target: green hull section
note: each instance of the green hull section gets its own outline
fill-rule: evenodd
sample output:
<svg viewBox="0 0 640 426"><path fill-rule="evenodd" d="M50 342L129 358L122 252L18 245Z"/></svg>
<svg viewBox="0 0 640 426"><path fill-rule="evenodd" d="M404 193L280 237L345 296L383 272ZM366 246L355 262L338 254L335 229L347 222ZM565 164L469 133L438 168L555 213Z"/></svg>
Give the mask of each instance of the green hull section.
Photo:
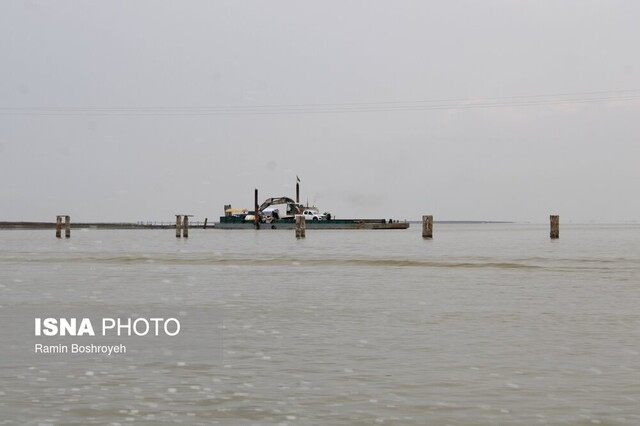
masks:
<svg viewBox="0 0 640 426"><path fill-rule="evenodd" d="M394 222L390 223L383 219L333 219L331 220L305 221L305 229L405 229L409 228L409 222ZM247 221L234 217L221 217L219 222L215 224L215 228L220 229L254 229L255 224L251 221ZM269 223L259 223L259 229L287 229L292 230L296 228L295 221L279 219L280 220L274 220Z"/></svg>

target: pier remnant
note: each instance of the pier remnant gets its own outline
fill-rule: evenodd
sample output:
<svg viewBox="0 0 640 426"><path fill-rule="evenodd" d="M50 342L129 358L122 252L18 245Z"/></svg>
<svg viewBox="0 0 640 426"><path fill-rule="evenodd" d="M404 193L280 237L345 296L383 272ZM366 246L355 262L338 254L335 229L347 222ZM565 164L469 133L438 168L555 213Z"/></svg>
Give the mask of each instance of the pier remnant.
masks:
<svg viewBox="0 0 640 426"><path fill-rule="evenodd" d="M553 239L558 239L559 237L559 215L551 215L550 218L550 238Z"/></svg>
<svg viewBox="0 0 640 426"><path fill-rule="evenodd" d="M64 217L65 223L65 238L70 238L71 234L71 229L70 216L68 215L57 215L56 218L56 238L61 238L62 230L62 221Z"/></svg>
<svg viewBox="0 0 640 426"><path fill-rule="evenodd" d="M423 215L422 218L422 237L426 239L430 239L433 238L433 216L431 215Z"/></svg>
<svg viewBox="0 0 640 426"><path fill-rule="evenodd" d="M182 233L184 238L188 238L188 231L189 227L188 218L189 217L188 215L184 215L183 220L183 226Z"/></svg>
<svg viewBox="0 0 640 426"><path fill-rule="evenodd" d="M295 218L296 223L296 227L295 234L297 239L304 238L306 237L306 220L304 216L302 215L297 215Z"/></svg>
<svg viewBox="0 0 640 426"><path fill-rule="evenodd" d="M182 238L180 237L188 238L189 219L188 218L194 215L188 215L176 214L176 238Z"/></svg>

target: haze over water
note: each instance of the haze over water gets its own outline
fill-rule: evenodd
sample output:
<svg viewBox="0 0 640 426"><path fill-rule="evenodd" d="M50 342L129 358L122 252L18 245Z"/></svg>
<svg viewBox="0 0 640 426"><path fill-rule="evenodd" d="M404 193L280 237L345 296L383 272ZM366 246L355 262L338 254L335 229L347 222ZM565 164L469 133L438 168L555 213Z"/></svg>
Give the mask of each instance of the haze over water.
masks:
<svg viewBox="0 0 640 426"><path fill-rule="evenodd" d="M175 238L173 230L73 230L71 240L55 239L53 231L1 231L0 238L0 317L6 325L7 312L44 310L52 306L105 313L149 311L161 316L178 310L210 312L214 329L223 318L222 356L203 350L187 363L174 358L132 354L88 357L65 355L17 356L5 353L0 358L0 425L116 424L263 425L364 425L591 424L640 424L640 225L561 225L559 240L549 240L548 226L512 224L456 225L435 224L434 240L422 240L418 224L405 231L307 231L307 239L295 240L293 231L249 231L191 230L189 240Z"/></svg>

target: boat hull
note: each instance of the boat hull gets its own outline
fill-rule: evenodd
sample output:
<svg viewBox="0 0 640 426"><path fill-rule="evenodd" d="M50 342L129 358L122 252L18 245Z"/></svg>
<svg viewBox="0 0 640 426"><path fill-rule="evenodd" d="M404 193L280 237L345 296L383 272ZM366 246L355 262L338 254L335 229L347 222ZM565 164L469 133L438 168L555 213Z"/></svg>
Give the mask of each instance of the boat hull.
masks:
<svg viewBox="0 0 640 426"><path fill-rule="evenodd" d="M344 230L355 229L405 229L409 228L409 222L388 222L383 219L334 219L330 220L306 221L305 224L306 229L334 229L332 230L340 229ZM220 229L254 229L254 223L250 221L245 221L231 217L221 217L219 222L215 223L215 228ZM259 223L259 230L268 229L276 230L281 229L292 230L296 228L295 222L291 220L275 220L269 223Z"/></svg>

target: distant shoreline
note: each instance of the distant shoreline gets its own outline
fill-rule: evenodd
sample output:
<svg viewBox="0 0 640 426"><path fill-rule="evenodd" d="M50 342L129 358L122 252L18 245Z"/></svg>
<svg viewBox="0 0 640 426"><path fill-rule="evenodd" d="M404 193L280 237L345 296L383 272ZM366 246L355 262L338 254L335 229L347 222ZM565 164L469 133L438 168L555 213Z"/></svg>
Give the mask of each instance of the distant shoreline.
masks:
<svg viewBox="0 0 640 426"><path fill-rule="evenodd" d="M159 224L147 223L107 223L103 222L81 223L75 223L71 222L71 229L147 229L174 229L176 224L171 224L163 223ZM0 221L0 230L15 229L31 230L46 229L55 229L56 225L54 222L37 222L15 221ZM200 224L190 224L189 228L204 227ZM207 226L207 228L213 228L212 224Z"/></svg>

